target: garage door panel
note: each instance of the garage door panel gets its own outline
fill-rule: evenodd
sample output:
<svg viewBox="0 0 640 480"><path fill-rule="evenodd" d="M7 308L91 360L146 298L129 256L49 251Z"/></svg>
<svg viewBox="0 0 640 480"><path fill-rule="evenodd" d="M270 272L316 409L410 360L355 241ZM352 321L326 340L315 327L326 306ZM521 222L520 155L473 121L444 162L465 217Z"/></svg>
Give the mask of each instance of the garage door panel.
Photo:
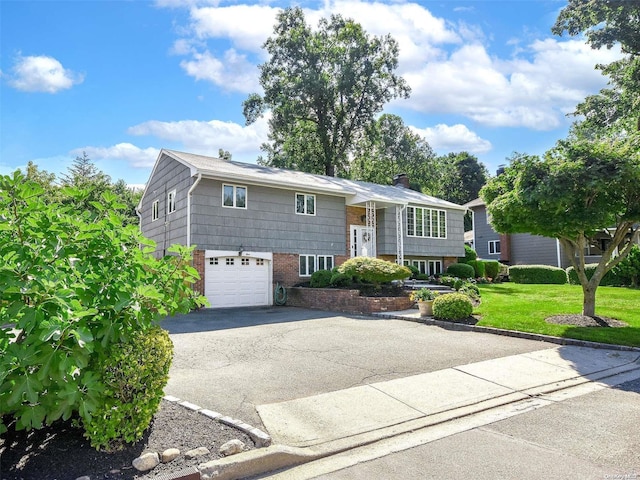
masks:
<svg viewBox="0 0 640 480"><path fill-rule="evenodd" d="M206 259L205 286L205 295L213 308L228 307L270 305L270 270L271 264L268 260L242 257L217 257Z"/></svg>

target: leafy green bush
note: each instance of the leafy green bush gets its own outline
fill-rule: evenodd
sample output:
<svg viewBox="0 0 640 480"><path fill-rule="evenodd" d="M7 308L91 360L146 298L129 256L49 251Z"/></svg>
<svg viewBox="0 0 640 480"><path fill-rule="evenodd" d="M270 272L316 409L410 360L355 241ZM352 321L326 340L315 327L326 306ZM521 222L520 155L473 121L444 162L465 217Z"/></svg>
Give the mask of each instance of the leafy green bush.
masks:
<svg viewBox="0 0 640 480"><path fill-rule="evenodd" d="M567 283L567 274L562 268L544 265L518 265L509 267L509 276L511 280L516 283L529 284L563 284Z"/></svg>
<svg viewBox="0 0 640 480"><path fill-rule="evenodd" d="M173 354L173 345L167 332L159 327L154 327L150 330L137 332L125 341L112 344L108 355L99 360L95 370L101 372L101 381L104 386L103 400L89 418L84 417L82 422L86 435L94 448L112 451L121 449L125 443L133 443L140 439L151 421L154 414L157 410L163 395L163 389L168 380L168 374Z"/></svg>
<svg viewBox="0 0 640 480"><path fill-rule="evenodd" d="M158 319L202 305L204 298L196 296L190 287L199 276L190 263L192 249L176 246L169 249L174 255L159 259L153 258L154 244L140 234L137 226L123 224L122 207L110 191L103 193L101 202L93 202L94 210L78 209L88 197L87 190L65 189L65 203L47 202L42 198L42 187L26 179L19 171L10 176L0 176L0 351L0 433L6 429L1 420L6 414L14 418L17 429L40 428L61 418L66 421L75 413L88 422L108 398L99 365L113 353L113 344L120 344L151 328Z"/></svg>
<svg viewBox="0 0 640 480"><path fill-rule="evenodd" d="M347 275L361 278L362 280L376 284L390 282L394 280L401 280L411 277L411 272L407 267L391 262L371 257L355 257L348 260L338 267L339 272Z"/></svg>
<svg viewBox="0 0 640 480"><path fill-rule="evenodd" d="M469 278L473 278L475 274L474 268L470 265L465 264L461 263L455 263L448 266L446 271L447 275L466 279Z"/></svg>
<svg viewBox="0 0 640 480"><path fill-rule="evenodd" d="M442 275L444 276L439 277L439 283L453 288L455 284L456 280L460 280L455 277L447 275Z"/></svg>
<svg viewBox="0 0 640 480"><path fill-rule="evenodd" d="M417 281L418 280L428 281L432 278L429 275L420 273L422 274L419 274L415 277Z"/></svg>
<svg viewBox="0 0 640 480"><path fill-rule="evenodd" d="M314 272L311 276L310 281L310 287L315 288L325 288L329 286L331 282L331 279L333 275L330 270L319 270Z"/></svg>
<svg viewBox="0 0 640 480"><path fill-rule="evenodd" d="M450 294L442 295L436 298L433 303L433 314L436 319L455 320L465 319L472 315L473 308L472 303L468 296L460 293L452 293Z"/></svg>
<svg viewBox="0 0 640 480"><path fill-rule="evenodd" d="M458 290L459 293L466 295L472 300L480 302L481 297L480 290L475 284L469 282L465 282Z"/></svg>
<svg viewBox="0 0 640 480"><path fill-rule="evenodd" d="M330 281L330 285L337 287L345 287L351 285L353 282L351 277L347 275L339 273L334 273L331 278Z"/></svg>
<svg viewBox="0 0 640 480"><path fill-rule="evenodd" d="M420 271L419 271L418 267L417 267L413 265L409 265L405 266L411 271L411 277L413 278L417 278L418 275L420 275Z"/></svg>
<svg viewBox="0 0 640 480"><path fill-rule="evenodd" d="M613 269L617 277L622 281L624 285L638 287L640 283L640 246L634 245L631 249L630 253Z"/></svg>
<svg viewBox="0 0 640 480"><path fill-rule="evenodd" d="M618 274L619 270L615 267L613 269L606 273L600 282L599 286L620 286L625 285L625 279ZM580 282L573 266L570 266L566 271L568 278L570 284L580 285ZM590 279L597 268L597 264L585 264L585 272L588 279Z"/></svg>
<svg viewBox="0 0 640 480"><path fill-rule="evenodd" d="M499 261L495 260L483 260L486 276L487 277L493 280L497 280L500 270L500 265Z"/></svg>
<svg viewBox="0 0 640 480"><path fill-rule="evenodd" d="M478 278L481 278L485 277L485 263L481 260L471 260L466 263L474 268L474 276Z"/></svg>
<svg viewBox="0 0 640 480"><path fill-rule="evenodd" d="M458 260L459 263L469 263L469 261L476 260L477 258L477 254L475 250L471 247L470 246L465 244L464 249L465 247L465 256L463 257L459 257Z"/></svg>

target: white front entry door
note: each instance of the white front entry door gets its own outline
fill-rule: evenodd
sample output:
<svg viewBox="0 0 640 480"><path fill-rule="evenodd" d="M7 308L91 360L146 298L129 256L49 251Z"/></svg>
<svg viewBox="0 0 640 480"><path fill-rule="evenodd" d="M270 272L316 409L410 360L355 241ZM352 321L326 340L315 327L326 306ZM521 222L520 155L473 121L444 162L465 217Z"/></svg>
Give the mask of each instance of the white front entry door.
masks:
<svg viewBox="0 0 640 480"><path fill-rule="evenodd" d="M371 227L352 225L351 228L351 257L363 256L366 257L373 256L373 230Z"/></svg>

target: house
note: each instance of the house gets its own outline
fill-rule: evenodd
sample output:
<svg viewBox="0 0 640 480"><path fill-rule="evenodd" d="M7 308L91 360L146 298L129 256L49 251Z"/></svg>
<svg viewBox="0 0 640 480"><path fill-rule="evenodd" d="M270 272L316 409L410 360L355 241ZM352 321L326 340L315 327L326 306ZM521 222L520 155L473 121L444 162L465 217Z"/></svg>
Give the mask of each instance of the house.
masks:
<svg viewBox="0 0 640 480"><path fill-rule="evenodd" d="M486 259L494 259L508 265L520 265L525 264L548 265L566 268L571 265L570 259L557 239L524 233L510 234L498 234L492 227L490 223L490 217L487 213L486 206L482 199L478 198L463 205L472 211L473 227L473 237L472 244L479 258ZM585 263L596 263L600 261L602 253L610 241L607 235L603 233L592 242L585 250Z"/></svg>
<svg viewBox="0 0 640 480"><path fill-rule="evenodd" d="M195 288L206 296L213 307L272 305L273 284L291 286L306 281L317 269L330 269L355 256L372 256L415 266L423 273L439 273L464 253L463 230L464 207L410 190L406 175L397 176L396 185L381 185L273 168L163 149L158 156L138 207L142 233L157 243L157 256L164 255L171 244L195 245L194 264L202 278Z"/></svg>

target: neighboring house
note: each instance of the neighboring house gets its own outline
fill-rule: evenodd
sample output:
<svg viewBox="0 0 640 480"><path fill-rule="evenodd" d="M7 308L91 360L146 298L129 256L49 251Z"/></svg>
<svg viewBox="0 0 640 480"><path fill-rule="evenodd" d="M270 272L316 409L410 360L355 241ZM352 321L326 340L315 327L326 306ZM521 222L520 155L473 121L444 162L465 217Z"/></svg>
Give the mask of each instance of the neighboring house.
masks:
<svg viewBox="0 0 640 480"><path fill-rule="evenodd" d="M171 244L195 245L194 264L202 278L195 288L207 297L213 307L272 304L273 283L291 286L308 280L313 272L320 269L330 269L355 256L373 256L416 266L424 273L440 273L458 257L464 256L463 225L464 207L419 193L399 185L387 186L279 169L168 150L161 150L138 207L142 233L157 243L157 255L164 255ZM408 187L408 177L399 175L397 180Z"/></svg>
<svg viewBox="0 0 640 480"><path fill-rule="evenodd" d="M491 226L485 203L479 197L463 206L472 211L473 225L473 246L480 259L495 259L507 265L517 265L526 264L549 265L565 268L571 265L570 259L557 239L524 233L503 235L496 232ZM600 261L602 252L606 249L609 241L605 234L600 238L596 238L594 242L585 249L585 263L596 263Z"/></svg>

